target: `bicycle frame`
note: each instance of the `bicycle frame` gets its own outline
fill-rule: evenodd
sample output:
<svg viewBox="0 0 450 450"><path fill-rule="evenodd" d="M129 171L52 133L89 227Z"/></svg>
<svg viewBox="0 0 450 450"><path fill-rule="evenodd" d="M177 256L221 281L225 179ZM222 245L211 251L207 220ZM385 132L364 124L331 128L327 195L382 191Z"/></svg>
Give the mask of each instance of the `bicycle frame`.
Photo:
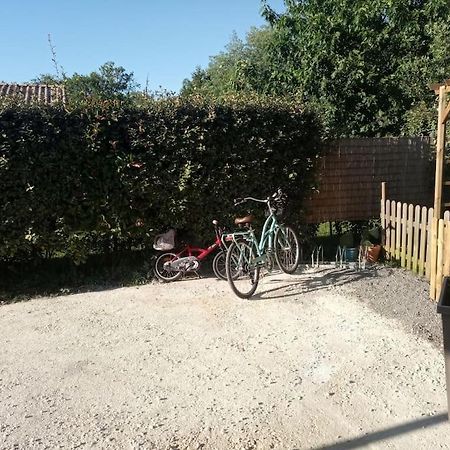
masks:
<svg viewBox="0 0 450 450"><path fill-rule="evenodd" d="M235 242L241 238L253 243L257 253L257 257L252 261L252 265L261 264L265 262L268 249L270 252L273 248L274 235L276 231L280 226L277 221L274 213L271 209L269 216L265 220L259 241L258 240L253 229L248 230L248 231L232 233L233 239Z"/></svg>
<svg viewBox="0 0 450 450"><path fill-rule="evenodd" d="M193 272L197 273L205 259L214 252L215 254L212 259L212 268L214 273L218 279L226 280L225 269L225 264L226 254L228 246L226 241L230 241L224 228L220 227L217 220L213 220L213 224L215 229L215 237L213 243L207 247L202 247L191 245L185 242L178 246L174 251L163 253L156 258L154 266L155 275L162 281L174 281L182 277L185 272Z"/></svg>
<svg viewBox="0 0 450 450"><path fill-rule="evenodd" d="M194 246L187 244L179 251L173 254L177 257L174 260L178 258L185 257L190 257L194 256L197 260L201 261L216 250L218 247L225 252L227 247L226 241L231 240L226 237L230 234L225 232L224 228L218 226L218 223L215 219L213 222L215 229L215 242L206 248Z"/></svg>
<svg viewBox="0 0 450 450"><path fill-rule="evenodd" d="M200 261L204 259L209 255L216 249L223 246L221 238L217 235L215 242L207 248L203 248L189 245L189 244L184 247L180 252L176 253L176 256L179 258L183 256L194 256Z"/></svg>

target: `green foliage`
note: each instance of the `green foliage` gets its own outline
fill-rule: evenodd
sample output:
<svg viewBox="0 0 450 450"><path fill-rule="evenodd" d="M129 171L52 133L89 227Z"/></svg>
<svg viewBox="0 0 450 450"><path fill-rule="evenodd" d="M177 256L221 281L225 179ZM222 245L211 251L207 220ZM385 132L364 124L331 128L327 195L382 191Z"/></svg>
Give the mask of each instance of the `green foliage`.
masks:
<svg viewBox="0 0 450 450"><path fill-rule="evenodd" d="M270 94L271 90L266 88L271 75L270 47L273 31L268 27L258 29L253 27L247 35L245 43L234 34L224 52L212 57L209 65L206 70L197 67L193 74L191 79L185 79L180 94L184 96L195 94L207 97L219 98L234 93L252 93Z"/></svg>
<svg viewBox="0 0 450 450"><path fill-rule="evenodd" d="M98 70L87 75L83 75L76 73L71 76L64 74L61 79L48 74L43 74L33 81L35 82L49 84L64 84L69 105L75 105L88 99L107 100L126 100L136 90L138 86L134 79L133 72L128 73L122 66L117 66L112 62L106 62Z"/></svg>
<svg viewBox="0 0 450 450"><path fill-rule="evenodd" d="M297 96L320 112L327 133L331 136L380 136L410 134L426 134L436 125L430 119L434 112L434 95L428 88L428 84L448 78L450 71L450 55L446 46L450 39L450 2L446 0L376 0L369 2L361 0L285 0L286 12L278 14L265 4L262 12L271 26L251 31L244 42L233 39L226 52L212 58L207 70L197 69L191 81L185 81L183 94L198 93L217 96L232 92L251 92L280 96Z"/></svg>
<svg viewBox="0 0 450 450"><path fill-rule="evenodd" d="M68 256L77 264L84 262L89 255L137 249L150 249L155 234L171 226L183 229L202 240L210 240L212 233L211 220L215 217L228 224L235 212L232 203L233 198L244 195L267 196L278 186L284 187L291 196L295 222L300 219L300 207L302 199L312 186L314 165L319 151L318 124L315 116L297 105L279 101L231 98L216 103L193 98L188 102L173 96L160 100L143 99L140 107L117 101L95 101L79 104L72 108L21 105L5 101L0 104L0 260L15 261L46 257Z"/></svg>

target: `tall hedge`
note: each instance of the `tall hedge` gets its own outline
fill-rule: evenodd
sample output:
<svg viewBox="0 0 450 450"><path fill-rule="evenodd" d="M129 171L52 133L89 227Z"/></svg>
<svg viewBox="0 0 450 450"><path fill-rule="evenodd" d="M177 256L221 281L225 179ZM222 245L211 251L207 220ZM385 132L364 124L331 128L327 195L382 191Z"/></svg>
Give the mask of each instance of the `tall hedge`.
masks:
<svg viewBox="0 0 450 450"><path fill-rule="evenodd" d="M314 166L319 150L319 127L315 116L296 105L266 100L238 101L233 99L214 104L201 100L169 99L145 102L139 106L109 102L84 105L68 110L61 106L51 107L23 105L3 101L0 105L0 259L12 261L37 257L67 255L79 264L90 254L110 251L113 246L124 248L150 248L154 235L170 226L186 230L201 241L211 234L211 221L214 217L227 223L235 213L232 203L233 198L246 195L265 196L278 186L285 188L291 196L292 221L300 220L301 199L312 187Z"/></svg>

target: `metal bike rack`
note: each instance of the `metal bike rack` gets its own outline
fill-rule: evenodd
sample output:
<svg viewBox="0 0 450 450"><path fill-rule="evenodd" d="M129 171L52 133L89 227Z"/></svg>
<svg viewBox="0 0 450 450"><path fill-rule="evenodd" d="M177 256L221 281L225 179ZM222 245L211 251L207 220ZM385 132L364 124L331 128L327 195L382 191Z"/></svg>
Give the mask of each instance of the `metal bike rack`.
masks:
<svg viewBox="0 0 450 450"><path fill-rule="evenodd" d="M347 263L346 258L346 247L344 246L338 246L336 252L336 256L335 263L336 267L341 268L346 267Z"/></svg>
<svg viewBox="0 0 450 450"><path fill-rule="evenodd" d="M338 246L336 252L335 266L338 268L349 268L351 267L357 270L362 270L366 268L366 261L367 261L365 248L361 246L357 249L358 253L357 256L355 253L355 259L348 260L348 252L350 248L343 246ZM351 249L354 250L353 246Z"/></svg>
<svg viewBox="0 0 450 450"><path fill-rule="evenodd" d="M311 257L311 263L312 267L317 268L319 268L321 263L323 266L324 261L323 256L323 246L321 245L317 245L319 246L315 246L312 252Z"/></svg>

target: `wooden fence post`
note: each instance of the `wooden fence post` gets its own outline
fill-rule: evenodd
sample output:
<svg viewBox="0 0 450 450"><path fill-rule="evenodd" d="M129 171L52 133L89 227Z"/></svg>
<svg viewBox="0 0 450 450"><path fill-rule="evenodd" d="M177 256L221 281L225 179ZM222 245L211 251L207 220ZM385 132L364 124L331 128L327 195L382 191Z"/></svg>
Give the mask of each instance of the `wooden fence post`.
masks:
<svg viewBox="0 0 450 450"><path fill-rule="evenodd" d="M442 218L442 195L443 173L445 142L445 131L446 127L444 118L445 114L447 93L446 92L446 86L444 85L439 88L438 117L437 139L436 156L435 181L434 213L437 219Z"/></svg>

